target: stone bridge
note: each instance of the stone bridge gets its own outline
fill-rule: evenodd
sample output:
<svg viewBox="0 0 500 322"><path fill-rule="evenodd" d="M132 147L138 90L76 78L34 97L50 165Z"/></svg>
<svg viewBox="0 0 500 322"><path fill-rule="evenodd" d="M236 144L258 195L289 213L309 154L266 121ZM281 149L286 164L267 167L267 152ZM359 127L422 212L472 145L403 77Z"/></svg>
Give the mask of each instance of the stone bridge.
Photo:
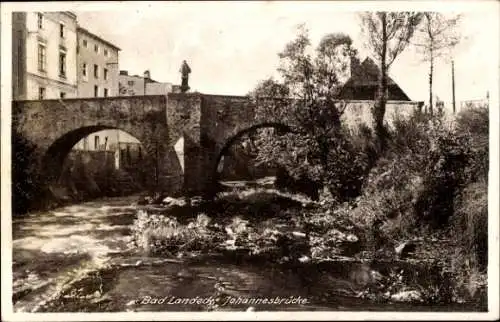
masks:
<svg viewBox="0 0 500 322"><path fill-rule="evenodd" d="M256 103L245 96L224 96L199 94L173 93L166 96L140 96L28 101L13 101L12 117L13 142L23 142L29 162L27 172L39 179L40 189L51 184L59 177L65 157L78 141L91 133L106 129L117 129L125 131L138 139L142 143L150 161L151 173L151 188L172 193L201 194L209 191L212 185L218 162L227 149L243 134L261 127L275 127L288 129L286 124L271 117L258 121L255 114ZM369 119L369 101L351 101L347 121L352 123L365 122ZM420 103L416 102L388 102L388 113L390 118L391 109L398 113L402 111L410 112ZM178 158L174 146L180 138L184 139L183 158Z"/></svg>

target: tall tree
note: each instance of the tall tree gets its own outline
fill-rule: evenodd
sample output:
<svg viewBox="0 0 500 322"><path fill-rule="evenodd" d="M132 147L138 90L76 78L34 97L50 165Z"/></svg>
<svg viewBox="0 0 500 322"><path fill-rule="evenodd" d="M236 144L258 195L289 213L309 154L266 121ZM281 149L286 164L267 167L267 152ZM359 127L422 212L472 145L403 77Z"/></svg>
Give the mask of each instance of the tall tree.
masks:
<svg viewBox="0 0 500 322"><path fill-rule="evenodd" d="M350 72L351 62L357 59L358 52L352 45L352 40L349 35L342 33L332 33L324 36L321 40L316 50L317 53L316 62L318 77L318 83L322 85L319 90L323 90L327 93L335 92L336 87L341 83L345 83L350 76Z"/></svg>
<svg viewBox="0 0 500 322"><path fill-rule="evenodd" d="M304 27L300 27L296 38L288 43L279 55L280 63L278 70L281 79L279 83L273 80L262 81L253 93L265 96L271 94L274 99L287 95L288 100L274 100L267 102L258 101L258 114L268 118L271 114L273 118L294 125L294 132L276 136L270 131L259 137L256 143L258 150L258 160L269 165L285 168L295 179L309 179L318 184L326 184L332 193L342 199L354 195L359 187L356 172L361 161L357 159L359 155L353 152L341 123L341 117L347 105L336 100L337 90L352 58L357 54L352 47L352 40L346 34L330 34L323 37L317 48L312 48L307 31Z"/></svg>
<svg viewBox="0 0 500 322"><path fill-rule="evenodd" d="M447 57L451 54L451 50L459 43L461 37L457 30L458 24L460 23L461 15L455 15L448 17L441 13L437 12L425 12L421 23L412 42L415 45L422 56L423 61L429 62L429 114L433 115L433 77L435 60L443 56Z"/></svg>
<svg viewBox="0 0 500 322"><path fill-rule="evenodd" d="M387 142L387 131L384 125L384 117L386 109L387 94L388 72L390 67L397 57L407 46L422 18L422 13L408 12L365 12L360 14L362 29L367 39L366 43L372 51L380 65L380 71L376 96L374 105L372 108L372 113L375 131L377 135L379 144L382 150L386 148Z"/></svg>
<svg viewBox="0 0 500 322"><path fill-rule="evenodd" d="M252 97L272 98L276 99L277 98L288 98L290 93L288 87L280 83L276 80L271 77L259 82L255 89L251 91L248 95Z"/></svg>

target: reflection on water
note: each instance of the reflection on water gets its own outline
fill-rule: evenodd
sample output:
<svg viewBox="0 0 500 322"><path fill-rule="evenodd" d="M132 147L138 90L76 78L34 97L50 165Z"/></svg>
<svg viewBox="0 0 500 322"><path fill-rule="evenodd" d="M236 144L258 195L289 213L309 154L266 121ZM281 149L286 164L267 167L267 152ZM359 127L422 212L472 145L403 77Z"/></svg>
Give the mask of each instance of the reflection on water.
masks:
<svg viewBox="0 0 500 322"><path fill-rule="evenodd" d="M164 259L137 253L131 244L130 227L135 217L134 197L122 197L91 202L60 208L52 211L19 217L13 220L13 247L14 305L16 311L165 311L212 310L246 310L250 307L260 310L413 310L418 309L415 305L403 304L376 304L356 297L359 290L348 278L352 272L367 270L366 265L359 264L337 263L332 266L287 267L262 263L241 262L231 259L214 257L182 260ZM463 306L448 305L440 307L423 307L422 310L468 310ZM304 299L308 302L288 304L283 301L291 297ZM178 303L183 299L196 299L200 300L194 303ZM54 301L54 294L62 292L65 296ZM272 304L261 303L263 299L273 300ZM261 299L260 303L250 303L251 299ZM111 269L102 270L109 263L113 264Z"/></svg>

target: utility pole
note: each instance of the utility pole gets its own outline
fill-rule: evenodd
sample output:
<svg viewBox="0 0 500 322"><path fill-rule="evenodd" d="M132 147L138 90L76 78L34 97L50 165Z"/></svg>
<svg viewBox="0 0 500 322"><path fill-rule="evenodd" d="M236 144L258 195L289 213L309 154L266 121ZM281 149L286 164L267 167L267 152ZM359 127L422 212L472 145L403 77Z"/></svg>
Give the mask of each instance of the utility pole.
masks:
<svg viewBox="0 0 500 322"><path fill-rule="evenodd" d="M452 65L452 99L453 113L454 115L456 111L455 96L455 85L454 68L454 60L451 61Z"/></svg>

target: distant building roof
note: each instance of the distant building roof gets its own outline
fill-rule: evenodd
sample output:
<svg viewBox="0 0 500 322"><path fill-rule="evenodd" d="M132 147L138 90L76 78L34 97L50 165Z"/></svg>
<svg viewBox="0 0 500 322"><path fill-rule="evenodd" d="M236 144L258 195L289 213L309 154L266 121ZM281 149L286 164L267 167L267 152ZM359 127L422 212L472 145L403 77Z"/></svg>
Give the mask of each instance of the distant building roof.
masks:
<svg viewBox="0 0 500 322"><path fill-rule="evenodd" d="M64 14L66 14L72 18L76 19L77 17L76 13L71 11L63 11Z"/></svg>
<svg viewBox="0 0 500 322"><path fill-rule="evenodd" d="M380 71L379 67L375 63L372 59L368 57L361 64L354 66L351 70L351 76L346 82L339 90L339 95L343 96L349 88L376 88L378 85L378 79ZM387 76L387 83L388 87L393 89L397 91L398 99L403 100L410 100L409 98L394 80L389 76Z"/></svg>
<svg viewBox="0 0 500 322"><path fill-rule="evenodd" d="M353 68L350 79L345 83L353 86L363 86L378 85L378 77L380 70L373 60L368 57L362 63L357 66ZM388 76L388 85L397 85L392 78Z"/></svg>
<svg viewBox="0 0 500 322"><path fill-rule="evenodd" d="M129 78L137 78L144 79L147 81L145 82L155 83L159 83L159 82L149 77L146 77L142 76L135 74L137 75L130 75L129 76L128 71L124 70L120 70L119 75L120 76L125 76Z"/></svg>
<svg viewBox="0 0 500 322"><path fill-rule="evenodd" d="M95 34L80 26L78 26L77 31L80 32L84 33L93 38L98 40L107 45L120 51L121 49L115 45L99 36L98 36Z"/></svg>

